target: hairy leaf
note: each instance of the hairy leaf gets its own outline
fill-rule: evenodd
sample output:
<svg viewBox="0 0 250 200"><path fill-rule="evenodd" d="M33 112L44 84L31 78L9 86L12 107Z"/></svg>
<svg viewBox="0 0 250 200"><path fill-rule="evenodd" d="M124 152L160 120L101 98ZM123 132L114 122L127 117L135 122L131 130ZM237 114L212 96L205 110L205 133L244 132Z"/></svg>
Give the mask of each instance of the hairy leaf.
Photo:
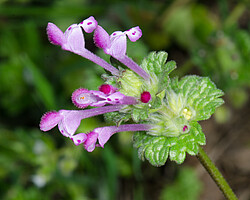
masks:
<svg viewBox="0 0 250 200"><path fill-rule="evenodd" d="M168 157L172 160L180 164L184 161L187 153L191 155L198 155L198 149L199 145L203 145L206 143L204 134L200 126L197 122L193 121L190 124L190 131L186 134L176 137L155 136L149 135L145 133L140 132L135 134L133 138L134 143L134 147L138 149L138 154L140 159L143 160L147 159L152 165L156 166L160 166L164 165Z"/></svg>
<svg viewBox="0 0 250 200"><path fill-rule="evenodd" d="M176 88L176 82L174 83L173 88L176 91L183 94L184 99L185 97L186 103L186 107L189 107L195 111L195 114L192 119L193 120L197 121L209 119L213 113L214 113L216 108L224 103L223 99L219 98L220 97L224 94L221 90L217 89L216 85L207 77L201 77L193 75L189 75L191 76L186 76L180 80Z"/></svg>

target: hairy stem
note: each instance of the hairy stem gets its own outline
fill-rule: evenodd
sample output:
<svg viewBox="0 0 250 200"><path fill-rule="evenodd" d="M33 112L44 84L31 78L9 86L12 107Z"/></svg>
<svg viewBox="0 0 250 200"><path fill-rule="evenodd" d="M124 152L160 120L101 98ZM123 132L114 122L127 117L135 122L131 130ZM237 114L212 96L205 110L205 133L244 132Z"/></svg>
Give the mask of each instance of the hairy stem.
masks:
<svg viewBox="0 0 250 200"><path fill-rule="evenodd" d="M197 157L201 163L210 175L220 189L223 193L226 198L226 199L231 200L238 200L238 199L227 182L224 178L220 172L208 156L205 152L202 147L199 147L199 152L197 156Z"/></svg>

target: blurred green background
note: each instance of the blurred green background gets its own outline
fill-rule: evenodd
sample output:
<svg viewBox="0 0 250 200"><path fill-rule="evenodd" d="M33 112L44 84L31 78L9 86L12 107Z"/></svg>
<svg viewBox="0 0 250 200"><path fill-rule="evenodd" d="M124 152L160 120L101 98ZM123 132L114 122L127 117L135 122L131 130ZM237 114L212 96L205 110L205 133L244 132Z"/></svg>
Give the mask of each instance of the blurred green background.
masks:
<svg viewBox="0 0 250 200"><path fill-rule="evenodd" d="M37 200L58 199L87 200L97 199L104 200L122 199L126 200L161 199L179 200L212 199L223 199L221 193L199 165L195 157L188 157L182 167L168 161L164 167L156 168L145 162L141 162L132 146L132 133L117 134L106 144L104 149L97 148L94 152L88 153L80 146L76 146L69 140L61 135L57 128L45 133L39 131L39 122L43 113L50 110L75 109L70 100L71 94L77 88L97 89L103 82L101 76L103 69L79 56L63 51L59 48L50 44L46 35L46 26L48 22L53 22L64 31L69 25L80 22L91 15L110 33L116 30L124 30L139 25L143 32L143 37L136 43L128 42L128 55L139 63L151 51L163 50L169 52L169 60L176 60L178 67L172 76L182 76L189 74L208 76L226 93L224 97L226 102L208 122L202 122L207 139L207 150L241 199L249 199L250 171L249 98L250 72L250 5L248 0L232 1L221 0L215 1L199 1L185 0L167 1L159 0L155 1L143 0L133 1L102 0L0 0L0 199L21 200ZM106 124L101 116L84 120L79 130L86 132ZM94 46L91 34L85 35L87 48L108 60L109 58Z"/></svg>

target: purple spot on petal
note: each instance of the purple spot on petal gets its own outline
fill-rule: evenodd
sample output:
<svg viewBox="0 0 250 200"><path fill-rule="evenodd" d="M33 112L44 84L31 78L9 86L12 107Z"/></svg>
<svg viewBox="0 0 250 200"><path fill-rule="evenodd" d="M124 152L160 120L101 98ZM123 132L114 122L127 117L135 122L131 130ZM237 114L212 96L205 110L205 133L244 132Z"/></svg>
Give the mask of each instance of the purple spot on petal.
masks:
<svg viewBox="0 0 250 200"><path fill-rule="evenodd" d="M108 101L113 101L109 98L107 98Z"/></svg>
<svg viewBox="0 0 250 200"><path fill-rule="evenodd" d="M65 131L61 130L61 134L62 133Z"/></svg>
<svg viewBox="0 0 250 200"><path fill-rule="evenodd" d="M135 31L131 34L134 35L136 34L136 31Z"/></svg>
<svg viewBox="0 0 250 200"><path fill-rule="evenodd" d="M115 99L117 101L120 99Z"/></svg>
<svg viewBox="0 0 250 200"><path fill-rule="evenodd" d="M82 140L77 140L78 143L82 142L80 141Z"/></svg>
<svg viewBox="0 0 250 200"><path fill-rule="evenodd" d="M68 30L71 30L72 27L69 27Z"/></svg>
<svg viewBox="0 0 250 200"><path fill-rule="evenodd" d="M93 22L88 22L87 25L91 25L92 23Z"/></svg>
<svg viewBox="0 0 250 200"><path fill-rule="evenodd" d="M82 22L79 23L82 24L83 24L83 20Z"/></svg>
<svg viewBox="0 0 250 200"><path fill-rule="evenodd" d="M113 36L117 35L115 34L117 33L113 33Z"/></svg>

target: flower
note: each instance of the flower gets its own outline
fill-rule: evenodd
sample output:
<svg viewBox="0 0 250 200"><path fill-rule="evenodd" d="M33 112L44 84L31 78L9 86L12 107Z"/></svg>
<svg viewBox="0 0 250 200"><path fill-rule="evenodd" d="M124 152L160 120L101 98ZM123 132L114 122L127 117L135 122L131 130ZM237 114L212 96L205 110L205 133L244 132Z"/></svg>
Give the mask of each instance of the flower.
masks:
<svg viewBox="0 0 250 200"><path fill-rule="evenodd" d="M126 34L132 42L136 41L142 36L142 32L139 26L130 29L124 32L120 31L113 32L109 37L109 34L99 25L98 25L94 32L94 41L97 47L103 49L105 53L110 55L112 56L135 72L143 78L147 80L150 78L150 75L145 71L136 63L126 55L127 45L127 39Z"/></svg>
<svg viewBox="0 0 250 200"><path fill-rule="evenodd" d="M141 95L141 96L140 100L144 103L148 103L151 99L151 95L150 92L146 91L144 91Z"/></svg>
<svg viewBox="0 0 250 200"><path fill-rule="evenodd" d="M107 84L103 84L99 87L99 91L100 91L107 95L110 94L111 94L118 90L118 89L112 86L112 85Z"/></svg>
<svg viewBox="0 0 250 200"><path fill-rule="evenodd" d="M85 50L85 42L84 37L82 33L81 26L85 31L85 32L89 33L93 32L97 25L98 24L96 20L92 16L82 22L78 25L77 24L73 24L67 28L67 30L63 33L56 25L52 23L48 23L47 30L47 34L50 42L53 44L61 46L63 50L65 50L73 52L77 54Z"/></svg>
<svg viewBox="0 0 250 200"><path fill-rule="evenodd" d="M126 34L132 42L136 41L142 36L142 32L139 26L132 28L129 30L124 32L120 31L117 31L113 32L109 37L109 34L99 25L98 25L94 33L94 41L97 47L102 48L106 54L108 54L114 57L121 57L125 56L127 48Z"/></svg>
<svg viewBox="0 0 250 200"><path fill-rule="evenodd" d="M123 94L119 92L112 92L107 90L109 89L101 87L99 88L105 92L100 91L90 90L89 90L82 88L75 90L72 95L72 101L76 107L77 106L79 108L84 108L88 106L94 106L98 107L103 106L107 104L115 104L124 105L122 104L128 105L135 104L137 103L136 98L128 96L126 96ZM109 92L111 94L105 94L104 92L108 93Z"/></svg>
<svg viewBox="0 0 250 200"><path fill-rule="evenodd" d="M75 145L83 144L84 148L89 152L92 152L95 148L100 146L100 147L104 148L104 144L109 140L112 135L118 132L131 131L148 131L151 127L151 125L147 124L126 124L124 125L116 126L112 126L100 127L95 129L89 133L88 134L82 133L80 133L76 135L70 137L72 141L73 141ZM97 142L98 139L99 144L96 144Z"/></svg>
<svg viewBox="0 0 250 200"><path fill-rule="evenodd" d="M57 126L62 135L71 139L75 145L83 144L84 148L91 153L97 146L104 147L104 145L114 133L126 131L148 131L152 126L148 124L125 124L118 126L108 126L96 128L88 134L84 133L75 134L80 124L82 119L102 114L123 110L122 112L131 110L132 107L127 105L134 105L144 103L148 103L151 99L151 94L145 90L141 95L133 96L126 95L119 91L119 89L109 84L104 84L99 87L99 90L90 90L83 88L79 88L72 93L72 102L79 108L83 109L89 106L95 106L99 108L80 110L67 110L51 111L44 114L41 119L40 128L43 131L48 131ZM145 71L131 59L126 56L127 44L127 37L133 42L137 41L142 36L142 32L138 25L126 31L116 31L110 35L100 26L98 24L94 17L91 16L80 23L70 25L64 33L53 23L48 23L47 30L48 37L50 42L55 45L59 45L64 50L72 52L90 60L111 72L116 81L117 80L125 75L108 63L85 48L85 42L82 29L87 33L92 33L94 30L94 42L98 47L103 49L105 53L112 56L127 66L147 81L150 77L149 74ZM137 79L144 80L135 75ZM119 87L119 83L115 86Z"/></svg>
<svg viewBox="0 0 250 200"><path fill-rule="evenodd" d="M96 108L84 110L68 110L52 111L45 113L42 117L40 123L40 129L43 131L48 131L58 125L58 127L60 131L64 136L69 137L73 136L78 127L79 127L81 120L86 118L103 114L109 112L119 111L123 106L121 105L114 105L110 106L109 106L98 108Z"/></svg>
<svg viewBox="0 0 250 200"><path fill-rule="evenodd" d="M79 24L73 24L67 28L67 30L63 33L56 25L52 23L48 23L47 28L47 32L48 38L49 40L52 44L61 46L63 50L66 50L72 52L92 61L93 62L101 66L106 70L111 72L114 75L119 75L119 70L114 67L85 48L85 42L83 33L81 27L83 28L85 32L89 33L93 32L97 25L98 24L96 20L91 16L83 21Z"/></svg>

